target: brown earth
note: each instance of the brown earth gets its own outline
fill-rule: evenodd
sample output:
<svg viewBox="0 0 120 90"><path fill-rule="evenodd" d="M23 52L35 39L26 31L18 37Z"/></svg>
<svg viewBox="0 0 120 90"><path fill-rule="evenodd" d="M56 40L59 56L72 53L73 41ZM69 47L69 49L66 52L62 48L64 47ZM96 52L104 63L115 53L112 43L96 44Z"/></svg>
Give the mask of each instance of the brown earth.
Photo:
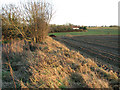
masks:
<svg viewBox="0 0 120 90"><path fill-rule="evenodd" d="M119 71L120 63L119 65L120 61L119 62L120 58L118 51L119 50L118 43L118 36L113 35L109 36L111 35L106 36L108 35L102 35L96 36L98 35L92 36L93 35L85 36L72 36L66 35L68 36L58 36L58 37L54 39L57 40L63 43L68 47L71 49L73 49L79 51L84 57L89 58L93 58L91 59L97 62L100 67L104 67L106 71L107 70L113 70L113 71L118 73L119 76Z"/></svg>

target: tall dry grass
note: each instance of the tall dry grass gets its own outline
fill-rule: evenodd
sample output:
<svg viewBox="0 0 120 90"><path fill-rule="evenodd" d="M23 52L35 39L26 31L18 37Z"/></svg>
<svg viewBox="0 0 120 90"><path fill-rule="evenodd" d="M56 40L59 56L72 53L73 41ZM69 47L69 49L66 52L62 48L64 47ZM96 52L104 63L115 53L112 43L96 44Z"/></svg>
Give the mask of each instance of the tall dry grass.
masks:
<svg viewBox="0 0 120 90"><path fill-rule="evenodd" d="M3 73L11 71L9 70L11 69L4 64L4 63L8 61L6 57L8 55L10 59L11 68L13 69L13 73L16 85L16 87L27 88L78 88L82 87L97 88L111 88L110 84L110 80L116 81L118 80L118 76L113 72L111 71L109 72L97 66L97 65L93 60L86 58L85 58L78 52L71 50L70 50L64 45L56 41L49 37L47 37L45 41L37 44L33 43L25 44L24 40L20 41L22 40L17 41L13 40L10 44L4 44L3 46L7 52L10 52L6 55L4 50L1 52L3 52ZM3 88L8 87L13 87L14 89L14 84L12 80L10 80L8 81L12 84L6 83L9 82L5 79L6 75L4 73L3 78ZM12 77L7 77L8 79Z"/></svg>

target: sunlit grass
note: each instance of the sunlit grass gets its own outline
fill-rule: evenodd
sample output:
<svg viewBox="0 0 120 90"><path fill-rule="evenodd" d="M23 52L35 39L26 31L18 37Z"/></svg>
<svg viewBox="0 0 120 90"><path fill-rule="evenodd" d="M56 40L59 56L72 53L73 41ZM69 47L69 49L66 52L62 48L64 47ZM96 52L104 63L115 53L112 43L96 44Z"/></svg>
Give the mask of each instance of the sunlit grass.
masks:
<svg viewBox="0 0 120 90"><path fill-rule="evenodd" d="M13 74L13 78L15 79L15 83L17 87L26 88L70 88L81 87L100 88L110 88L109 82L108 78L109 79L117 80L118 78L113 71L112 73L111 73L103 70L102 68L100 69L94 61L90 59L86 58L83 57L80 53L73 50L69 50L66 46L56 41L49 37L47 37L45 41L40 44L35 44L31 43L31 48L28 43L26 46L23 39L18 41L14 40L10 43L6 44L3 44L4 49L3 50L3 57L2 55L3 61L3 87L14 87L14 84L12 80L10 75L9 68L5 63L8 62L7 57L8 56L10 60L11 66L13 70L12 72ZM99 76L97 72L103 72L103 74L106 74L106 77L100 75ZM32 51L33 46L37 48L33 50ZM8 53L6 54L5 55L5 50ZM9 84L7 80L11 80L9 82ZM8 74L10 77L7 77ZM114 73L114 77L113 75Z"/></svg>

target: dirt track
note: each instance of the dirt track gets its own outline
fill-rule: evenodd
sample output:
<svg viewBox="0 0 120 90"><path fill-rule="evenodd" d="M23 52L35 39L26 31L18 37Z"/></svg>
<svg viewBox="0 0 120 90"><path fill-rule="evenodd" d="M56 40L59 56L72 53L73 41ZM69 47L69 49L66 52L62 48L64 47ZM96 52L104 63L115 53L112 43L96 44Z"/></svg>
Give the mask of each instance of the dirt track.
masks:
<svg viewBox="0 0 120 90"><path fill-rule="evenodd" d="M120 60L120 57L118 51L119 47L118 46L118 36L105 36L102 35L98 36L68 36L70 37L64 36L60 36L53 39L55 39L65 44L68 48L73 49L74 49L80 52L84 57L91 58L97 62L99 64L97 65L103 66L107 65L108 69L108 70L113 69L118 72Z"/></svg>

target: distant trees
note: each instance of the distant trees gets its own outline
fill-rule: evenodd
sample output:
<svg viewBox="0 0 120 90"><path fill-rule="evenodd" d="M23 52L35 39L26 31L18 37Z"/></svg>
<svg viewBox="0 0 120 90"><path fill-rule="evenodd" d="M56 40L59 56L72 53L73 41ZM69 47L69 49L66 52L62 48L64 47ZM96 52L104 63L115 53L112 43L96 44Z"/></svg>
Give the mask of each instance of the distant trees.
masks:
<svg viewBox="0 0 120 90"><path fill-rule="evenodd" d="M79 27L79 29L87 30L87 27L86 26L83 26Z"/></svg>
<svg viewBox="0 0 120 90"><path fill-rule="evenodd" d="M50 30L51 34L53 32L68 32L79 31L83 31L87 30L87 27L85 26L78 26L71 24L63 25L59 25L53 24L51 25L50 26ZM74 26L79 28L79 30L73 30L73 28Z"/></svg>
<svg viewBox="0 0 120 90"><path fill-rule="evenodd" d="M119 27L116 25L111 25L108 27Z"/></svg>
<svg viewBox="0 0 120 90"><path fill-rule="evenodd" d="M11 5L13 4L7 5L6 4L3 8L2 6L2 28L3 32L2 33L4 36L4 38L8 38L13 37L11 38L17 37L21 37L21 35L24 39L29 40L29 39L34 41L35 42L39 42L43 40L44 40L47 35L49 31L49 23L51 19L53 14L52 12L53 8L52 10L52 5L49 3L41 1L33 1L23 4L18 5L20 6Z"/></svg>
<svg viewBox="0 0 120 90"><path fill-rule="evenodd" d="M84 25L83 30L87 30L87 27L85 26Z"/></svg>
<svg viewBox="0 0 120 90"><path fill-rule="evenodd" d="M72 26L66 25L58 25L52 24L54 25L50 25L50 32L60 32L71 31L72 30Z"/></svg>

